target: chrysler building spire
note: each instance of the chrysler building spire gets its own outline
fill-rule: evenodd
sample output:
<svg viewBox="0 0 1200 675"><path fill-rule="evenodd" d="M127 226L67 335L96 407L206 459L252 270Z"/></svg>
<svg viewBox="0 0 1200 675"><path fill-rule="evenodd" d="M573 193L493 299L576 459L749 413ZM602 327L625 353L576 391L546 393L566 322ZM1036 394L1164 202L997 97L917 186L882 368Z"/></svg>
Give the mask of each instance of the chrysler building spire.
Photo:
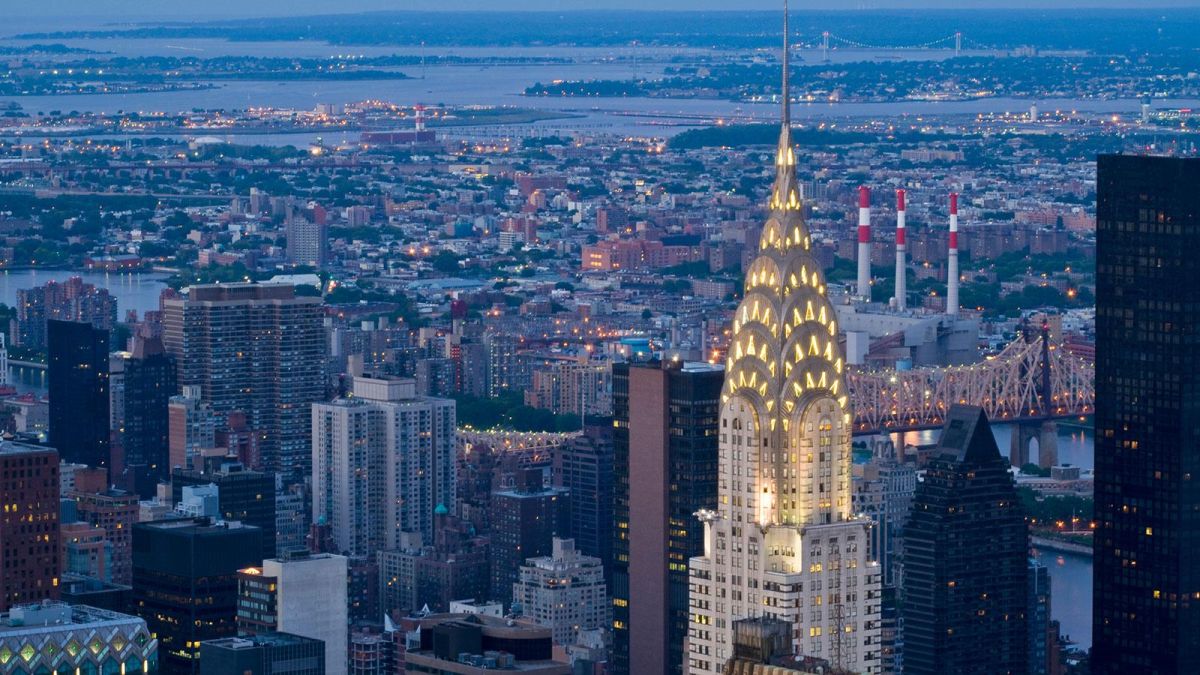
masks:
<svg viewBox="0 0 1200 675"><path fill-rule="evenodd" d="M743 299L735 312L720 406L718 504L698 514L705 526L705 555L690 559L691 639L685 661L689 675L719 673L732 652L732 625L737 619L770 616L791 623L795 652L828 660L834 668L860 673L878 673L879 568L869 557L869 522L851 511L851 410L845 382L845 358L823 270L813 255L796 176L796 157L790 133L788 94L788 37L785 5L783 124L776 154L776 176L756 258L747 269Z"/></svg>

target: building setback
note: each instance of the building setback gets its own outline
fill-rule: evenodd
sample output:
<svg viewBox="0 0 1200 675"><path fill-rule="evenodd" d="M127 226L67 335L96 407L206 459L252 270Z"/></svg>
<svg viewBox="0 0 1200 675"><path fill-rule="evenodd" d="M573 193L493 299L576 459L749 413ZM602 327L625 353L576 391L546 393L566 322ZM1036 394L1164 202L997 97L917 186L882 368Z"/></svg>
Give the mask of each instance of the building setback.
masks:
<svg viewBox="0 0 1200 675"><path fill-rule="evenodd" d="M492 494L491 569L491 601L507 604L511 601L514 582L518 581L520 566L530 557L548 556L553 552L553 538L569 536L569 494L563 489L544 486L542 470L529 469L519 472L516 485L511 488L499 490Z"/></svg>
<svg viewBox="0 0 1200 675"><path fill-rule="evenodd" d="M180 386L199 385L201 398L219 417L219 426L232 411L245 413L248 427L261 435L262 469L283 474L286 483L303 482L311 473L311 404L325 398L326 341L319 297L297 297L294 286L279 284L225 284L192 287L187 297L163 301L164 345L177 361Z"/></svg>
<svg viewBox="0 0 1200 675"><path fill-rule="evenodd" d="M521 604L522 614L540 625L551 628L555 644L565 646L575 645L581 631L607 629L610 624L610 603L604 580L604 570L600 559L584 555L575 548L573 540L554 538L552 555L531 558L520 568L518 581L514 585L512 602Z"/></svg>
<svg viewBox="0 0 1200 675"><path fill-rule="evenodd" d="M210 465L203 470L177 470L171 475L172 502L177 505L182 499L184 486L199 486L213 484L217 486L219 515L223 520L240 522L258 528L261 532L261 547L260 560L276 556L276 516L275 477L271 474L249 470L238 462L220 458L210 458Z"/></svg>
<svg viewBox="0 0 1200 675"><path fill-rule="evenodd" d="M689 616L687 560L703 552L703 531L694 525L694 513L712 506L717 500L718 433L720 393L725 371L719 366L673 362L614 365L614 519L611 571L612 581L614 642L612 672L616 675L635 675L640 672L680 673Z"/></svg>
<svg viewBox="0 0 1200 675"><path fill-rule="evenodd" d="M912 514L905 529L901 612L904 635L903 666L905 674L920 675L947 673L1025 673L1029 664L1029 630L1027 616L1029 605L1028 529L1006 458L1001 456L984 412L976 406L955 405L948 413L946 426L913 498Z"/></svg>
<svg viewBox="0 0 1200 675"><path fill-rule="evenodd" d="M1200 483L1196 480L1200 467L1200 285L1200 160L1162 157L1103 156L1098 159L1095 468L1095 514L1092 667L1095 673L1193 673L1200 660L1200 549Z"/></svg>

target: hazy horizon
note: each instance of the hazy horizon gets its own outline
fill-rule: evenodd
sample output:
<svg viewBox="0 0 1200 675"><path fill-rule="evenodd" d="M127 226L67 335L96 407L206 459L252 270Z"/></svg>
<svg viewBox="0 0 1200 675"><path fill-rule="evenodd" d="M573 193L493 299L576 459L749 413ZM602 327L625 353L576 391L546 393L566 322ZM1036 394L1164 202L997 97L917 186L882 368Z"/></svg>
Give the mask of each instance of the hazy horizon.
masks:
<svg viewBox="0 0 1200 675"><path fill-rule="evenodd" d="M240 0L208 0L205 4L167 0L152 4L130 0L46 0L33 6L27 5L8 15L14 19L95 18L115 21L130 20L163 20L176 19L197 20L319 14L342 14L378 11L577 11L583 10L702 11L759 11L780 9L780 0L744 0L733 5L727 0L659 0L650 7L644 2L627 0L477 0L349 0L333 5L326 0L260 0L250 3ZM829 0L795 0L792 11L823 10L863 11L898 9L1096 9L1174 9L1200 7L1198 0L1036 0L871 0L862 2Z"/></svg>

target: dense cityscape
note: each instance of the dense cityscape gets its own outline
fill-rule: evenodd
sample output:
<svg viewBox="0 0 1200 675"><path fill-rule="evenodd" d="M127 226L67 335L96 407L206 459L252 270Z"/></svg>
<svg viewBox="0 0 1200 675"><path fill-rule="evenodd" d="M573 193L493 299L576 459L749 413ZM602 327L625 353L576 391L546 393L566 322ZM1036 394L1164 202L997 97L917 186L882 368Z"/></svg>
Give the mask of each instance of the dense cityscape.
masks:
<svg viewBox="0 0 1200 675"><path fill-rule="evenodd" d="M364 675L526 673L541 675L1007 674L1200 673L1200 579L1192 472L1199 470L1200 300L1200 156L1200 9L811 11L784 4L772 11L372 12L262 17L144 14L99 19L27 9L0 33L0 535L0 675Z"/></svg>

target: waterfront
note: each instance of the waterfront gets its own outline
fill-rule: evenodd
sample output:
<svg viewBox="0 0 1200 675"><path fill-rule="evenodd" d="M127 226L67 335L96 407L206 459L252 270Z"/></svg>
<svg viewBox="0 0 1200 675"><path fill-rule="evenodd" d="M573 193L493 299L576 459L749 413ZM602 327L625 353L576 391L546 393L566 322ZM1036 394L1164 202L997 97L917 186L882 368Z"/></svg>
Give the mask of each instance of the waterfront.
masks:
<svg viewBox="0 0 1200 675"><path fill-rule="evenodd" d="M136 310L140 318L147 310L158 310L160 292L166 287L165 280L168 275L152 273L112 273L64 270L27 269L0 272L0 302L11 307L17 304L17 291L43 285L50 281L62 282L72 277L81 277L84 281L106 289L116 298L118 306L118 320L124 321L127 310Z"/></svg>
<svg viewBox="0 0 1200 675"><path fill-rule="evenodd" d="M1045 550L1034 549L1034 556L1047 566L1051 579L1051 617L1060 622L1060 629L1063 636L1069 639L1080 649L1086 651L1091 645L1093 564L1091 558L1081 555Z"/></svg>

